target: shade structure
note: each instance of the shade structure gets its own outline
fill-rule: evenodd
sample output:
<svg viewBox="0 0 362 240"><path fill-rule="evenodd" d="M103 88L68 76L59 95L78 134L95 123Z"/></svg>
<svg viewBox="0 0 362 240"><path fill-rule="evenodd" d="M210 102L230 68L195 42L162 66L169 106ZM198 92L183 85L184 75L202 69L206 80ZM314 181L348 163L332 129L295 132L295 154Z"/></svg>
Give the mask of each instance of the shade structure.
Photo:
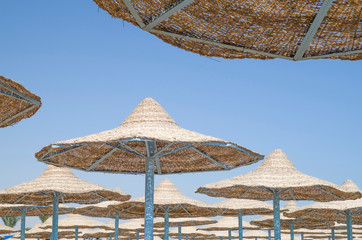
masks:
<svg viewBox="0 0 362 240"><path fill-rule="evenodd" d="M46 146L36 154L38 160L51 164L71 167L87 171L140 174L145 173L146 177L145 192L146 200L145 223L146 232L145 236L146 240L152 239L153 220L153 198L154 174L161 174L206 171L228 170L239 166L248 165L263 159L263 156L236 144L181 128L155 100L148 98L141 102L120 126L114 129L83 137L60 142Z"/></svg>
<svg viewBox="0 0 362 240"><path fill-rule="evenodd" d="M73 228L77 227L80 229L100 228L105 229L111 230L113 228L111 228L106 224L85 216L77 214L69 214L64 217L64 218L59 220L58 224L58 228L61 229L75 229ZM48 222L41 225L40 228L44 229L48 229L52 228L52 226L51 222Z"/></svg>
<svg viewBox="0 0 362 240"><path fill-rule="evenodd" d="M119 190L114 191L86 181L77 178L69 168L52 166L48 166L39 177L31 181L20 184L0 191L0 202L16 204L41 204L43 205L53 203L53 229L52 240L56 240L57 236L58 216L59 200L64 203L90 203L108 200L116 200L120 201L127 200L131 197Z"/></svg>
<svg viewBox="0 0 362 240"><path fill-rule="evenodd" d="M103 238L108 237L114 233L112 230L100 229L82 229L80 236L80 237L87 238Z"/></svg>
<svg viewBox="0 0 362 240"><path fill-rule="evenodd" d="M265 239L269 237L268 233L266 231L258 230L248 230L250 231L246 231L244 235L243 234L244 238L253 238L258 239L256 238L261 238Z"/></svg>
<svg viewBox="0 0 362 240"><path fill-rule="evenodd" d="M210 237L214 236L213 234L207 231L202 230L198 230L195 226L188 226L183 228L182 235L184 238L186 235L186 239L189 237L195 238L200 237ZM170 230L170 236L178 236L178 230L175 228Z"/></svg>
<svg viewBox="0 0 362 240"><path fill-rule="evenodd" d="M134 218L136 219L131 219L122 223L118 225L118 229L123 232L136 232L137 230L141 233L145 232L144 231L144 225L143 227L144 222L144 218ZM154 228L154 232L161 233L163 232L163 229L159 228ZM108 226L113 228L114 230L114 226L112 226L109 222Z"/></svg>
<svg viewBox="0 0 362 240"><path fill-rule="evenodd" d="M213 219L205 217L190 217L188 218L169 218L169 227L178 227L179 225L184 226L192 226L203 225L210 224L218 222L217 221ZM157 228L163 227L165 226L165 222L164 218L156 218L154 221L154 227L159 227Z"/></svg>
<svg viewBox="0 0 362 240"><path fill-rule="evenodd" d="M213 209L211 205L190 198L183 195L171 181L166 178L164 178L154 190L154 212L153 210L155 216L163 216L165 220L164 233L164 239L168 240L169 217L189 217L210 216L214 216L219 215L217 211ZM139 214L144 212L146 207L145 201L145 197L139 197L141 198L132 199L117 205L114 205L113 208L128 213Z"/></svg>
<svg viewBox="0 0 362 240"><path fill-rule="evenodd" d="M0 234L7 234L11 233L20 232L20 230L7 226L0 224Z"/></svg>
<svg viewBox="0 0 362 240"><path fill-rule="evenodd" d="M239 224L238 219L237 217L223 216L214 224L209 224L204 226L200 226L198 229L202 230L213 231L225 230L229 230L229 229L233 231L239 229ZM242 222L243 228L243 229L250 230L256 230L261 228L254 225L252 225L248 222L244 221Z"/></svg>
<svg viewBox="0 0 362 240"><path fill-rule="evenodd" d="M35 225L29 230L25 232L26 239L31 238L38 238L36 237L48 238L51 236L52 232L52 230L50 229L43 229L39 227L43 225L39 223L38 223ZM59 237L63 237L71 235L73 238L75 233L74 229L61 229L63 230L59 230L58 235ZM45 223L52 222L52 218L48 218L46 222L43 223Z"/></svg>
<svg viewBox="0 0 362 240"><path fill-rule="evenodd" d="M298 208L299 207L296 202L297 201L291 200L287 202L284 207L281 208L281 210L285 212L293 210Z"/></svg>
<svg viewBox="0 0 362 240"><path fill-rule="evenodd" d="M360 36L355 34L360 28L359 2L338 0L333 2L320 0L291 2L239 1L194 1L190 0L180 1L165 0L161 1L149 0L93 0L100 8L104 9L113 17L125 20L156 36L165 42L185 50L209 57L238 58L255 58L259 59L280 58L291 60L300 60L320 58L332 58L356 60L361 58L361 46ZM337 19L345 19L342 23Z"/></svg>
<svg viewBox="0 0 362 240"><path fill-rule="evenodd" d="M241 198L261 200L269 200L273 199L274 217L274 232L276 240L280 240L280 205L279 200L305 200L326 201L339 200L351 198L357 198L361 196L361 192L349 191L343 189L337 185L331 183L299 172L281 149L274 149L256 169L248 173L241 175L215 183L209 184L199 188L196 192L205 194L216 197L237 198Z"/></svg>
<svg viewBox="0 0 362 240"><path fill-rule="evenodd" d="M0 129L14 124L26 118L30 118L32 116L38 111L41 106L41 101L40 97L32 93L25 88L20 84L10 79L0 75Z"/></svg>
<svg viewBox="0 0 362 240"><path fill-rule="evenodd" d="M227 199L213 205L213 206L222 210L221 213L224 216L238 216L238 222L239 240L242 240L243 230L243 223L242 219L243 215L264 215L273 214L273 207L271 204L256 200L242 199Z"/></svg>
<svg viewBox="0 0 362 240"><path fill-rule="evenodd" d="M238 237L239 237L237 233L229 231L221 230L217 231L208 231L209 233L214 235L213 239L238 239Z"/></svg>
<svg viewBox="0 0 362 240"><path fill-rule="evenodd" d="M296 229L300 228L315 229L330 229L334 224L335 223L331 221L327 221L304 219L299 219L289 218L282 215L280 216L281 228L284 229L288 229L292 230L291 227L295 228ZM264 217L251 221L250 224L264 228L273 228L274 224L274 220L273 216L264 216Z"/></svg>

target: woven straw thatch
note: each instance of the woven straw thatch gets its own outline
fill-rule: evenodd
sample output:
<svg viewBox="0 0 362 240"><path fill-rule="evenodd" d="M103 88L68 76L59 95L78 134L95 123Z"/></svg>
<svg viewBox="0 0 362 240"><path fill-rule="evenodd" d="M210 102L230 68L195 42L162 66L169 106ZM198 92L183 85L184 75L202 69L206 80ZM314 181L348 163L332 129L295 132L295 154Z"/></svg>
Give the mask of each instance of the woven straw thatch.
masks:
<svg viewBox="0 0 362 240"><path fill-rule="evenodd" d="M229 237L229 232L224 230L220 231L209 231L210 234L214 235L213 239L220 239L221 237L225 239L228 239ZM231 232L231 239L238 239L239 237L239 235L237 233L233 232ZM199 229L198 231L200 231Z"/></svg>
<svg viewBox="0 0 362 240"><path fill-rule="evenodd" d="M293 218L289 218L284 216L280 216L280 224L282 229L290 229L290 225L292 221L295 229L301 228L316 229L314 228L325 229L329 229L332 225L333 227L333 222L327 224L323 222L317 220L313 220L303 219L303 221L296 220ZM272 216L264 216L264 217L251 221L250 224L265 228L269 228L270 229L274 227L274 217Z"/></svg>
<svg viewBox="0 0 362 240"><path fill-rule="evenodd" d="M0 224L0 234L6 234L11 233L20 232L20 230L7 226Z"/></svg>
<svg viewBox="0 0 362 240"><path fill-rule="evenodd" d="M60 142L45 147L35 155L39 160L51 164L70 167L87 171L140 174L144 173L147 153L146 141L155 141L157 146L157 158L155 162L155 173L160 174L203 171L220 170L226 170L245 165L251 164L261 160L263 156L252 151L229 142L181 128L155 100L148 98L141 102L120 126L114 129L87 136Z"/></svg>
<svg viewBox="0 0 362 240"><path fill-rule="evenodd" d="M64 203L72 202L83 203L89 203L102 201L111 199L121 201L128 200L131 196L119 191L113 191L95 184L77 178L69 168L65 168L53 166L48 166L39 177L31 181L20 184L0 191L0 202L7 203L40 204L52 203L54 191L55 192L64 194L61 200Z"/></svg>
<svg viewBox="0 0 362 240"><path fill-rule="evenodd" d="M118 227L119 231L124 232L124 231L129 232L133 232L137 230L141 231L139 232L144 232L144 228L143 226L144 222L144 218L139 218L135 219L132 219L128 221L121 223ZM114 229L115 226L113 222L109 222L107 225L109 229ZM155 227L154 228L154 232L162 233L164 231L163 229L159 229Z"/></svg>
<svg viewBox="0 0 362 240"><path fill-rule="evenodd" d="M103 238L108 237L111 235L109 234L114 234L114 232L113 230L97 229L82 229L80 234L79 235L80 237L87 238Z"/></svg>
<svg viewBox="0 0 362 240"><path fill-rule="evenodd" d="M26 216L31 216L52 215L53 208L52 205L46 206L35 206L19 204L0 204L0 216L21 216L21 212L23 208L26 212ZM58 214L67 214L72 212L73 208L70 207L64 204L59 204L58 209Z"/></svg>
<svg viewBox="0 0 362 240"><path fill-rule="evenodd" d="M292 201L288 201L284 207L281 209L284 211L288 211L296 209L299 207L296 202L297 201L290 200Z"/></svg>
<svg viewBox="0 0 362 240"><path fill-rule="evenodd" d="M250 230L243 233L243 238L268 238L268 233L264 231L258 230Z"/></svg>
<svg viewBox="0 0 362 240"><path fill-rule="evenodd" d="M42 237L49 238L52 232L52 230L50 229L46 229L40 228L46 224L51 223L52 219L51 217L47 219L47 221L42 224L39 223L34 226L33 228L28 231L25 232L25 236L26 238L30 238L34 237L35 238L39 236L40 237ZM75 231L74 229L59 229L58 232L58 236L63 237L68 236L70 235L74 237Z"/></svg>
<svg viewBox="0 0 362 240"><path fill-rule="evenodd" d="M271 204L264 202L256 200L242 199L227 199L220 202L213 204L212 206L216 208L220 208L222 210L221 213L224 216L233 215L237 215L239 210L242 210L242 214L245 215L266 215L273 214L273 207Z"/></svg>
<svg viewBox="0 0 362 240"><path fill-rule="evenodd" d="M196 227L192 226L182 227L182 234L183 238L186 234L190 237L196 237L203 236L207 237L210 236L214 236L213 234L207 231L199 230ZM176 228L169 230L169 235L172 237L174 237L178 235L178 229Z"/></svg>
<svg viewBox="0 0 362 240"><path fill-rule="evenodd" d="M101 228L110 230L111 229L108 225L85 216L77 214L69 214L64 218L59 220L58 224L58 228L61 229L72 229L76 227L80 229L85 228L85 229L94 228ZM49 222L45 223L44 223L39 227L43 229L48 229L52 228L52 224Z"/></svg>
<svg viewBox="0 0 362 240"><path fill-rule="evenodd" d="M78 207L74 208L73 211L74 214L79 214L92 217L98 217L115 218L116 212L119 212L119 218L122 219L127 219L139 217L141 216L137 214L138 215L128 213L120 212L111 207L113 206L111 205L116 205L121 203L122 202L114 201L106 201L102 202L93 204L85 205Z"/></svg>
<svg viewBox="0 0 362 240"><path fill-rule="evenodd" d="M182 226L192 226L203 225L215 223L218 221L209 218L203 217L196 217L194 218L169 218L169 226L172 227L177 227L180 223L181 225ZM154 227L164 227L164 218L158 218L153 221Z"/></svg>
<svg viewBox="0 0 362 240"><path fill-rule="evenodd" d="M331 230L321 229L313 229L301 228L297 228L299 229L294 229L294 233L297 234L302 234L300 233L307 234L326 234L331 233ZM282 233L290 233L290 231L288 230L283 230Z"/></svg>
<svg viewBox="0 0 362 240"><path fill-rule="evenodd" d="M187 197L182 194L171 181L165 178L160 183L154 190L154 216L163 217L165 211L164 207L168 206L169 210L169 217L188 217L215 216L218 214L213 209L212 205L207 204ZM145 197L139 197L141 198L132 199L117 205L113 205L114 208L120 211L122 210L126 213L140 214L144 213L145 205Z"/></svg>
<svg viewBox="0 0 362 240"><path fill-rule="evenodd" d="M215 183L209 184L199 188L196 192L206 194L213 197L218 196L229 198L241 198L263 200L269 200L273 198L272 193L268 190L273 189L278 189L282 192L279 194L280 200L306 200L325 201L340 200L339 196L345 199L352 198L357 198L361 196L361 192L348 192L336 185L326 181L304 174L296 169L292 163L282 150L277 149L272 151L256 169L248 173L241 175Z"/></svg>
<svg viewBox="0 0 362 240"><path fill-rule="evenodd" d="M217 223L207 225L200 227L199 228L199 229L204 230L212 231L227 230L231 229L232 230L239 230L238 219L237 217L228 217L222 216L217 222ZM248 222L242 221L243 229L248 230L253 230L260 229L260 227L254 226L252 225Z"/></svg>
<svg viewBox="0 0 362 240"><path fill-rule="evenodd" d="M32 93L26 89L20 84L10 79L4 77L0 75L0 129L14 124L25 118L29 118L35 114L41 106L41 101L40 97Z"/></svg>
<svg viewBox="0 0 362 240"><path fill-rule="evenodd" d="M208 0L183 2L167 0L160 1L152 0L134 0L130 1L114 0L93 0L97 5L108 12L111 16L125 20L153 34L165 42L185 50L209 57L238 58L250 58L265 59L277 57L298 60L312 56L354 60L362 58L361 50L362 46L360 18L361 2L355 1L335 0L324 18L323 0L278 2L260 1L212 1ZM305 50L300 53L298 59L298 49L305 44ZM342 55L337 55L344 52L352 54ZM320 9L320 14L317 19L317 14Z"/></svg>
<svg viewBox="0 0 362 240"><path fill-rule="evenodd" d="M347 210L351 210L351 213L355 215L352 216L352 222L358 225L358 222L362 222L362 199L355 200L335 201L324 203L315 203L301 207L292 211L285 213L286 216L296 218L311 219L319 220L336 221L342 223L346 222L346 217L344 213Z"/></svg>

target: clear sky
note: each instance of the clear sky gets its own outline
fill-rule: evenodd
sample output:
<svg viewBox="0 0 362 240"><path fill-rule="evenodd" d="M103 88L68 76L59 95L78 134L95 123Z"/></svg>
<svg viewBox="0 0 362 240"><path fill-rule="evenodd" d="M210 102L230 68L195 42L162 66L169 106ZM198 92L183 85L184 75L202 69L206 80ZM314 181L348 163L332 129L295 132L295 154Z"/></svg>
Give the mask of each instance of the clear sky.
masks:
<svg viewBox="0 0 362 240"><path fill-rule="evenodd" d="M21 0L0 0L0 74L19 82L42 98L43 106L36 115L12 127L0 129L1 189L34 179L45 169L46 165L37 161L33 155L47 144L90 134L113 128L120 124L143 98L152 97L164 107L180 126L205 134L231 141L266 155L276 148L281 148L289 157L297 168L307 174L339 184L349 178L362 188L362 139L362 95L361 61L313 60L297 62L282 60L231 60L204 57L168 45L152 35L122 20L114 19L90 0L35 1ZM225 172L184 174L165 176L156 176L156 185L166 176L187 196L210 203L221 200L193 192L200 186L245 173L255 168L258 164ZM139 176L95 173L75 172L81 178L111 188L118 187L135 197L144 195L144 175ZM36 220L32 220L26 226L31 226Z"/></svg>

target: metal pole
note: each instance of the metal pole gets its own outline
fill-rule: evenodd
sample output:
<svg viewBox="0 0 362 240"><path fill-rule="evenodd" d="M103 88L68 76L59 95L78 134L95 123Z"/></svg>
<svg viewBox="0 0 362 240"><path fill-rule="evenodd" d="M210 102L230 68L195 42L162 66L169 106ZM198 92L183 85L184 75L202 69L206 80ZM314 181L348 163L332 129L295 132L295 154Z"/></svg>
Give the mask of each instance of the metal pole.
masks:
<svg viewBox="0 0 362 240"><path fill-rule="evenodd" d="M136 233L137 240L139 240L139 228L138 230L137 228Z"/></svg>
<svg viewBox="0 0 362 240"><path fill-rule="evenodd" d="M167 204L164 209L165 213L164 214L164 240L169 240L169 208Z"/></svg>
<svg viewBox="0 0 362 240"><path fill-rule="evenodd" d="M75 226L75 240L78 240L78 226Z"/></svg>
<svg viewBox="0 0 362 240"><path fill-rule="evenodd" d="M186 234L186 240L188 240L188 234Z"/></svg>
<svg viewBox="0 0 362 240"><path fill-rule="evenodd" d="M331 229L331 234L332 240L335 240L335 230L333 226Z"/></svg>
<svg viewBox="0 0 362 240"><path fill-rule="evenodd" d="M347 236L348 238L346 239L350 240L353 240L352 225L351 210L347 210L346 212L346 216L347 232Z"/></svg>
<svg viewBox="0 0 362 240"><path fill-rule="evenodd" d="M40 238L41 237L37 236L37 240L40 240Z"/></svg>
<svg viewBox="0 0 362 240"><path fill-rule="evenodd" d="M112 234L111 232L109 239L112 240Z"/></svg>
<svg viewBox="0 0 362 240"><path fill-rule="evenodd" d="M291 240L294 240L294 225L293 221L290 221L290 234Z"/></svg>
<svg viewBox="0 0 362 240"><path fill-rule="evenodd" d="M58 238L58 210L59 200L60 194L58 193L54 193L53 200L53 210L52 227L52 236L51 234L52 240L57 240Z"/></svg>
<svg viewBox="0 0 362 240"><path fill-rule="evenodd" d="M229 238L227 239L231 240L231 229L228 229L228 236Z"/></svg>
<svg viewBox="0 0 362 240"><path fill-rule="evenodd" d="M304 240L304 233L301 233L301 240Z"/></svg>
<svg viewBox="0 0 362 240"><path fill-rule="evenodd" d="M115 232L114 239L117 240L118 240L119 225L119 214L120 213L116 212L115 217Z"/></svg>
<svg viewBox="0 0 362 240"><path fill-rule="evenodd" d="M271 240L271 230L269 228L268 233L268 240Z"/></svg>
<svg viewBox="0 0 362 240"><path fill-rule="evenodd" d="M239 240L242 240L243 238L243 233L242 218L242 210L239 210L238 213L238 218L239 230L238 228L239 234Z"/></svg>
<svg viewBox="0 0 362 240"><path fill-rule="evenodd" d="M23 207L21 210L21 240L25 240L25 221L26 211Z"/></svg>
<svg viewBox="0 0 362 240"><path fill-rule="evenodd" d="M153 156L156 149L156 145L155 142L147 141L146 142L147 150L146 165L145 188L145 214L144 235L144 239L147 240L153 240L153 221L154 199L154 158Z"/></svg>
<svg viewBox="0 0 362 240"><path fill-rule="evenodd" d="M181 223L178 223L178 240L182 240L182 236L181 227Z"/></svg>
<svg viewBox="0 0 362 240"><path fill-rule="evenodd" d="M281 240L280 222L280 210L279 193L279 189L273 189L273 201L274 219L274 239L277 240Z"/></svg>

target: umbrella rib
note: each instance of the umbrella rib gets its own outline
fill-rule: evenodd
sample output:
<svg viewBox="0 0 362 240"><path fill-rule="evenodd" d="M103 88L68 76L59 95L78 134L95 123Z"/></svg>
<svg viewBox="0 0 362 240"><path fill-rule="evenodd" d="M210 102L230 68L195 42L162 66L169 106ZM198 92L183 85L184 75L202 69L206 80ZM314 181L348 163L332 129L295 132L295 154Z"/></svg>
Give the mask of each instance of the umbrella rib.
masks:
<svg viewBox="0 0 362 240"><path fill-rule="evenodd" d="M340 56L354 54L362 53L362 49L357 49L359 50L356 50L344 52L331 53L329 54L321 55L306 57L305 57L300 60L316 59L332 57L336 56Z"/></svg>
<svg viewBox="0 0 362 240"><path fill-rule="evenodd" d="M162 173L161 167L160 164L160 160L158 156L155 157L155 161L157 172L157 173L161 175Z"/></svg>
<svg viewBox="0 0 362 240"><path fill-rule="evenodd" d="M46 216L45 215L39 208L40 207L35 207L35 208L42 216Z"/></svg>
<svg viewBox="0 0 362 240"><path fill-rule="evenodd" d="M337 198L340 200L345 200L343 198L325 189L321 186L317 186L319 189Z"/></svg>
<svg viewBox="0 0 362 240"><path fill-rule="evenodd" d="M131 14L134 18L139 26L140 26L142 29L145 25L140 16L132 4L129 0L123 0L123 2L126 6Z"/></svg>
<svg viewBox="0 0 362 240"><path fill-rule="evenodd" d="M109 209L106 215L106 217L108 217L111 211L110 209Z"/></svg>
<svg viewBox="0 0 362 240"><path fill-rule="evenodd" d="M295 202L296 200L296 199L292 191L291 190L290 188L288 191L291 197Z"/></svg>
<svg viewBox="0 0 362 240"><path fill-rule="evenodd" d="M37 105L41 105L42 104L38 101L34 99L33 99L25 94L20 92L14 88L5 83L0 80L0 86L1 86L14 93L27 100L27 101Z"/></svg>
<svg viewBox="0 0 362 240"><path fill-rule="evenodd" d="M242 198L251 188L252 187L248 187L240 196L239 198Z"/></svg>
<svg viewBox="0 0 362 240"><path fill-rule="evenodd" d="M114 153L116 151L120 149L114 148L113 149L109 151L105 154L99 159L95 161L92 165L87 168L86 171L90 171L94 169L96 167L108 157Z"/></svg>
<svg viewBox="0 0 362 240"><path fill-rule="evenodd" d="M39 159L40 160L42 161L49 158L60 155L60 154L64 154L65 153L81 147L85 145L79 145L77 146L73 146L67 149L65 149L61 151L54 153L50 154Z"/></svg>
<svg viewBox="0 0 362 240"><path fill-rule="evenodd" d="M185 212L191 216L194 216L182 205L179 206L185 211Z"/></svg>
<svg viewBox="0 0 362 240"><path fill-rule="evenodd" d="M88 212L96 208L93 206L92 207L84 211L79 213L80 214L82 215L86 213L87 212Z"/></svg>
<svg viewBox="0 0 362 240"><path fill-rule="evenodd" d="M106 197L100 194L95 191L93 191L93 193L107 201L109 201L109 198Z"/></svg>
<svg viewBox="0 0 362 240"><path fill-rule="evenodd" d="M351 215L353 216L358 214L362 212L362 207L357 210L352 214Z"/></svg>
<svg viewBox="0 0 362 240"><path fill-rule="evenodd" d="M248 150L246 150L236 145L232 144L230 146L246 154L257 157L259 159L257 160L261 160L265 157L260 156L260 155L255 153Z"/></svg>
<svg viewBox="0 0 362 240"><path fill-rule="evenodd" d="M328 11L332 4L333 0L324 0L324 1L318 12L315 17L300 45L296 52L295 57L294 55L294 60L299 60L303 58L303 56L316 33Z"/></svg>
<svg viewBox="0 0 362 240"><path fill-rule="evenodd" d="M150 30L169 17L178 11L182 9L194 1L195 0L183 0L174 6L164 11L161 15L157 17L141 29L148 31Z"/></svg>
<svg viewBox="0 0 362 240"><path fill-rule="evenodd" d="M139 156L143 158L145 157L143 154L127 149L120 146L118 146L108 143L105 144L108 145L114 148L118 148L120 150L133 154Z"/></svg>
<svg viewBox="0 0 362 240"><path fill-rule="evenodd" d="M61 195L61 200L63 204L65 203L64 199L64 195Z"/></svg>
<svg viewBox="0 0 362 240"><path fill-rule="evenodd" d="M177 152L177 151L181 151L191 147L192 145L191 143L187 143L179 147L174 148L168 151L158 154L158 156L161 156L159 157L171 154Z"/></svg>
<svg viewBox="0 0 362 240"><path fill-rule="evenodd" d="M144 157L146 156L135 149L128 145L124 142L123 141L119 141L120 144L126 148L138 154L143 157Z"/></svg>
<svg viewBox="0 0 362 240"><path fill-rule="evenodd" d="M16 200L13 204L15 204L19 202L30 194L31 193L27 193L25 194Z"/></svg>
<svg viewBox="0 0 362 240"><path fill-rule="evenodd" d="M205 40L193 37L190 37L179 34L168 32L158 30L151 29L149 32L173 37L178 38L182 38L188 40L205 44L207 44L220 47L239 51L243 52L247 52L249 53L263 55L275 58L280 58L289 60L293 60L293 58L275 54L259 51L237 46L216 42Z"/></svg>
<svg viewBox="0 0 362 240"><path fill-rule="evenodd" d="M169 143L166 145L154 154L154 157L158 157L158 156L172 145L173 145L173 143Z"/></svg>
<svg viewBox="0 0 362 240"><path fill-rule="evenodd" d="M128 210L141 204L143 203L140 202L138 203L137 203L127 208L121 210L120 213L121 213Z"/></svg>
<svg viewBox="0 0 362 240"><path fill-rule="evenodd" d="M52 197L53 197L53 195L45 192L41 192L39 193L47 196Z"/></svg>
<svg viewBox="0 0 362 240"><path fill-rule="evenodd" d="M155 216L159 208L159 206L157 206L155 211L154 214Z"/></svg>
<svg viewBox="0 0 362 240"><path fill-rule="evenodd" d="M4 125L9 122L18 117L32 110L38 106L36 105L32 105L32 106L25 109L14 115L9 118L6 119L0 123L0 126Z"/></svg>
<svg viewBox="0 0 362 240"><path fill-rule="evenodd" d="M256 215L254 211L252 210L254 209L250 209L250 210L254 216L255 215Z"/></svg>
<svg viewBox="0 0 362 240"><path fill-rule="evenodd" d="M230 167L219 161L212 157L208 154L199 149L194 146L191 146L189 147L198 153L202 155L213 162L214 163L221 166L229 171Z"/></svg>

